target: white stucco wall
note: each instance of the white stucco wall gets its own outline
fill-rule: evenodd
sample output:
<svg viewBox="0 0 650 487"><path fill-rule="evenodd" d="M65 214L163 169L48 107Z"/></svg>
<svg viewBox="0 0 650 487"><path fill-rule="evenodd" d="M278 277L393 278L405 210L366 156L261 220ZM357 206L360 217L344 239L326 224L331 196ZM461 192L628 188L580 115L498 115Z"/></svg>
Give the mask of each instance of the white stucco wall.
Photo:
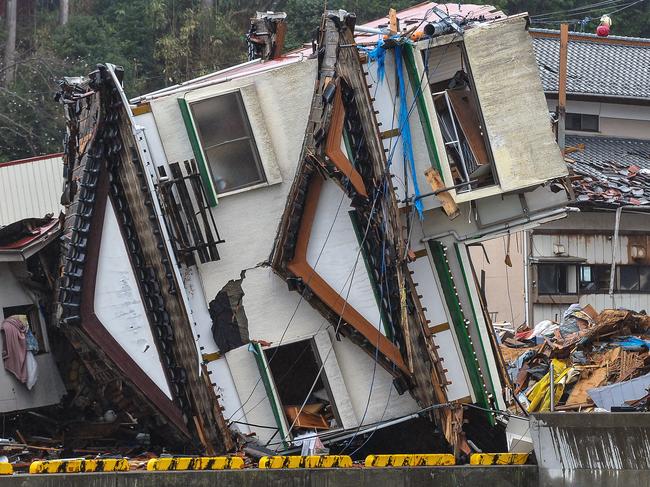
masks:
<svg viewBox="0 0 650 487"><path fill-rule="evenodd" d="M230 279L239 279L242 270L247 270L242 283L244 308L248 321L250 339L270 341L273 346L311 337L326 330L332 333L330 324L296 292L289 291L285 282L266 266L261 266L270 255L301 152L316 76L317 61L307 60L250 77L238 79L232 86L254 86L256 96L247 100L246 105L249 115L263 121L268 138L261 150L272 150L281 175L281 183L220 197L212 212L224 243L219 245L220 261L199 265L200 287L192 279L191 301L196 302L201 291L205 303L210 302ZM339 369L338 379L327 374L336 396L347 392L350 404L337 405L350 408L343 423L358 422L369 423L383 419L388 419L417 411L419 407L409 394L399 396L392 386L392 377L361 349L347 340L332 338L329 356L324 370L336 365ZM226 419L275 427L275 420L253 354L244 346L224 354L225 358L210 363L211 377L222 397ZM175 95L168 100L158 100L152 106L165 156L171 161L193 158ZM347 210L350 202L344 202L338 219L349 224L332 233L326 247L355 256L358 243L352 231ZM218 350L211 335L210 317L205 308L195 315L203 354ZM372 309L377 309L372 292L369 288L361 297L354 295L353 299L371 322L379 323ZM273 435L272 429L251 428L263 442ZM361 258L357 270L359 283L365 275L365 284L369 287L364 264ZM363 415L372 382L371 408ZM334 215L324 214L327 226L331 225ZM335 289L341 276L330 276ZM340 198L340 190L334 186L334 198ZM319 347L322 360L329 354Z"/></svg>

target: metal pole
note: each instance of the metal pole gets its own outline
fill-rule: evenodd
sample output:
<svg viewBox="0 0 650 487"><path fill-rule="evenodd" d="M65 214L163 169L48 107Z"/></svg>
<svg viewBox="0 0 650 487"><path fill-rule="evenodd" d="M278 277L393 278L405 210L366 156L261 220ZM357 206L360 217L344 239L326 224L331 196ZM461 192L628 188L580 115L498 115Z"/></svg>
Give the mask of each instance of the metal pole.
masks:
<svg viewBox="0 0 650 487"><path fill-rule="evenodd" d="M532 323L532 314L530 308L530 294L531 290L530 283L530 249L529 238L533 238L530 235L528 230L522 230L523 240L524 268L524 288L525 322L528 327L532 329L534 327L534 323Z"/></svg>
<svg viewBox="0 0 650 487"><path fill-rule="evenodd" d="M550 378L550 412L554 412L555 405L554 407L555 400L555 387L554 380L555 376L553 362L551 361L549 372Z"/></svg>
<svg viewBox="0 0 650 487"><path fill-rule="evenodd" d="M567 69L568 45L568 24L561 24L560 29L560 44L559 67L558 105L558 127L557 129L558 143L563 156L565 152L565 129L566 107Z"/></svg>
<svg viewBox="0 0 650 487"><path fill-rule="evenodd" d="M613 238L611 258L610 278L609 291L609 295L612 302L612 306L614 307L614 289L615 271L617 256L620 222L623 206L617 208L616 212L615 221L614 238Z"/></svg>

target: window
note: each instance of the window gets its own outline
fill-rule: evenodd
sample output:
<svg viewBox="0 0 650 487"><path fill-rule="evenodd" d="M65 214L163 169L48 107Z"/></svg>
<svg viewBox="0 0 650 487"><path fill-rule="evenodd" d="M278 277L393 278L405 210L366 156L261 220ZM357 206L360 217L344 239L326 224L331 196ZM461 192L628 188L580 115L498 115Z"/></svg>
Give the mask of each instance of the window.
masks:
<svg viewBox="0 0 650 487"><path fill-rule="evenodd" d="M538 294L576 294L576 264L554 263L548 264L540 264L537 266L538 272Z"/></svg>
<svg viewBox="0 0 650 487"><path fill-rule="evenodd" d="M39 310L36 305L24 305L20 306L5 307L1 310L5 319L12 316L26 316L29 327L38 343L39 353L43 353L46 351L44 333L41 322Z"/></svg>
<svg viewBox="0 0 650 487"><path fill-rule="evenodd" d="M191 103L190 108L201 146L217 193L221 194L266 182L266 179L250 124L240 92L229 93Z"/></svg>
<svg viewBox="0 0 650 487"><path fill-rule="evenodd" d="M282 438L287 439L303 432L316 430L321 431L341 428L342 421L334 401L325 370L314 338L263 350L258 342L253 342L257 364Z"/></svg>
<svg viewBox="0 0 650 487"><path fill-rule="evenodd" d="M291 433L295 435L307 431L337 429L340 424L324 370L321 370L321 363L317 355L317 351L313 340L305 340L284 345L264 351L286 420L289 427L293 426ZM301 412L301 406L306 399L307 401Z"/></svg>
<svg viewBox="0 0 650 487"><path fill-rule="evenodd" d="M566 130L597 132L599 131L599 119L598 115L593 115L574 113L566 113L565 126Z"/></svg>
<svg viewBox="0 0 650 487"><path fill-rule="evenodd" d="M610 265L581 265L579 271L579 290L580 294L599 293L605 293L609 292L611 269Z"/></svg>
<svg viewBox="0 0 650 487"><path fill-rule="evenodd" d="M618 273L618 290L622 292L650 292L650 266L623 265L617 267Z"/></svg>

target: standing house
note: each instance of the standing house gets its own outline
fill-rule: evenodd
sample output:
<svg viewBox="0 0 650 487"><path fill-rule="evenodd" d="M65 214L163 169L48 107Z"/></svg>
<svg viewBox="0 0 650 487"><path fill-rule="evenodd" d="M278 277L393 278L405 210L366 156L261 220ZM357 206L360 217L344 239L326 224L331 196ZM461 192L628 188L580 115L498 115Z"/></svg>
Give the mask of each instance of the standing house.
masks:
<svg viewBox="0 0 650 487"><path fill-rule="evenodd" d="M590 304L597 310L620 307L635 310L650 310L650 269L647 254L650 217L647 211L650 198L648 179L650 172L650 86L645 68L650 58L650 40L615 36L600 38L595 35L572 33L569 40L568 63L566 136L567 152L566 159L572 174L571 179L576 201L570 204L580 212L571 212L565 220L548 223L529 232L525 269L529 270L529 312L531 325L545 319L560 321L565 309L572 303ZM554 110L557 103L557 73L559 50L559 32L537 30L531 32L549 109Z"/></svg>
<svg viewBox="0 0 650 487"><path fill-rule="evenodd" d="M86 81L70 80L61 95L68 115L66 257L61 299L63 328L88 359L87 367L105 364L97 373L125 385L124 407L135 408L139 416L168 426L166 435L179 442L199 439L206 449L230 449L226 426L253 437L271 451L289 451L303 434L316 430L324 442L339 450L383 427L428 413L454 448L469 452L465 435L484 448L494 444L495 415L470 409L464 425L462 402L502 410L508 402L508 388L468 254L468 246L493 236L563 217L568 194L560 181L568 172L553 138L524 15L507 18L490 6L448 5L449 13L425 4L362 26L345 10L325 13L315 53L308 49L281 55L284 16L258 16L249 35L251 50L262 58L127 101L119 67L103 66Z"/></svg>

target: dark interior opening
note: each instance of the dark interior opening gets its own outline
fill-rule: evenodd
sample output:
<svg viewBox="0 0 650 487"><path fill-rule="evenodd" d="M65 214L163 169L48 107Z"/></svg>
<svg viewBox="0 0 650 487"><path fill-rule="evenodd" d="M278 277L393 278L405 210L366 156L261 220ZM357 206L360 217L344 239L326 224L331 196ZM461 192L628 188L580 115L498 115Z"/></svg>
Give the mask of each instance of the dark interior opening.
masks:
<svg viewBox="0 0 650 487"><path fill-rule="evenodd" d="M337 429L340 425L326 379L324 371L316 378L321 366L312 340L305 340L265 350L267 361L289 426L295 423L291 433L297 434L304 431ZM307 397L306 405L301 412L301 407ZM315 380L316 384L309 393Z"/></svg>
<svg viewBox="0 0 650 487"><path fill-rule="evenodd" d="M445 149L454 185L461 185L455 190L459 193L495 185L496 181L492 155L469 65L461 45L451 48L446 45L422 51L438 122L445 145Z"/></svg>

